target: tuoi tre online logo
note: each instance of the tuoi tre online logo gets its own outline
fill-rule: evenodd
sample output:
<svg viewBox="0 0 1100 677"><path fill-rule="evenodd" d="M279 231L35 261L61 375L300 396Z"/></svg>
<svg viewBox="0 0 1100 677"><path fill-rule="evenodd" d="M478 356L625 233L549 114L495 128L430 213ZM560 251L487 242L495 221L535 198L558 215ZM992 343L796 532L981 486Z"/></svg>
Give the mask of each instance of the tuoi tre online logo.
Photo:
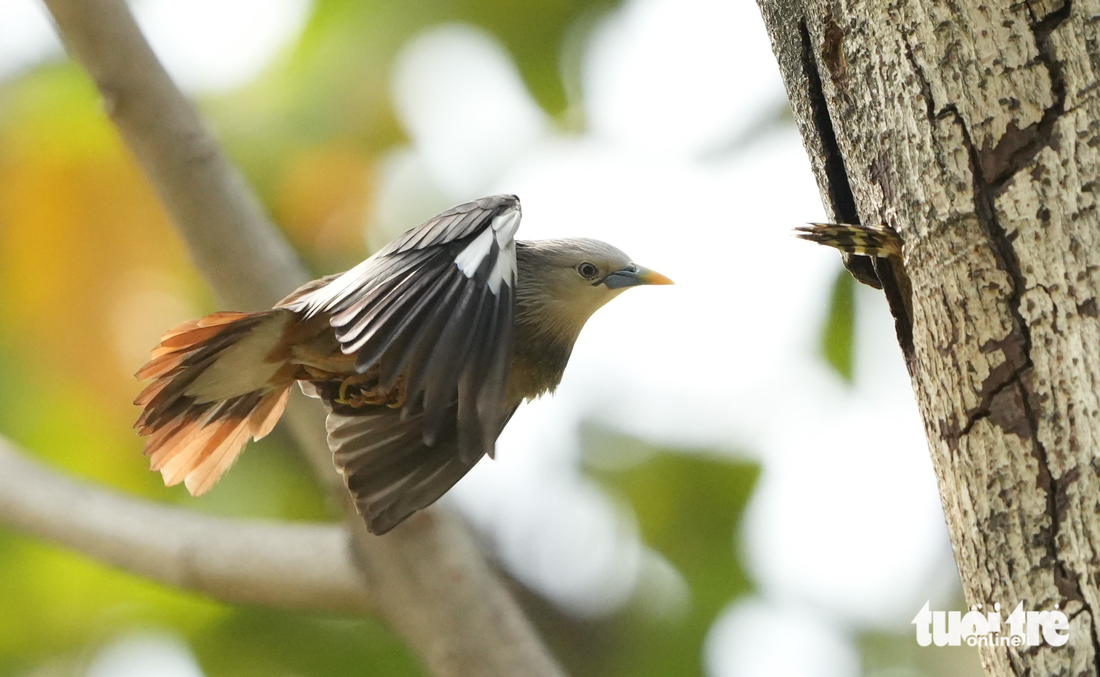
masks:
<svg viewBox="0 0 1100 677"><path fill-rule="evenodd" d="M1000 603L995 604L993 610L985 614L980 611L981 605L974 606L964 615L958 611L930 611L930 603L926 602L911 623L916 626L916 638L919 646L928 646L933 643L937 646L958 646L964 641L971 646L995 646L1030 647L1037 646L1044 642L1055 647L1065 645L1069 638L1069 622L1066 614L1055 605L1055 609L1048 611L1024 611L1022 601L1002 623Z"/></svg>

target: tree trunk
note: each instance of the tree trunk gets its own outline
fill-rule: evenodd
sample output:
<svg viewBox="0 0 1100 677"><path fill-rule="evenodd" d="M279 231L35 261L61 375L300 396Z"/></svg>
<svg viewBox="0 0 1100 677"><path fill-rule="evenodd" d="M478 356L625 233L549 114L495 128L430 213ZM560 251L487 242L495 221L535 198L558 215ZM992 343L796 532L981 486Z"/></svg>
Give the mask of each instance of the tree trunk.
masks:
<svg viewBox="0 0 1100 677"><path fill-rule="evenodd" d="M1100 312L1100 217L1096 205L1100 176L1100 0L759 0L802 135L828 209L837 222L889 225L904 242L903 265L851 256L847 266L863 281L880 280L889 301L922 414L967 603L1036 610L1063 609L1070 619L1070 639L1063 647L981 647L982 662L991 675L1100 675L1098 644L1100 516Z"/></svg>

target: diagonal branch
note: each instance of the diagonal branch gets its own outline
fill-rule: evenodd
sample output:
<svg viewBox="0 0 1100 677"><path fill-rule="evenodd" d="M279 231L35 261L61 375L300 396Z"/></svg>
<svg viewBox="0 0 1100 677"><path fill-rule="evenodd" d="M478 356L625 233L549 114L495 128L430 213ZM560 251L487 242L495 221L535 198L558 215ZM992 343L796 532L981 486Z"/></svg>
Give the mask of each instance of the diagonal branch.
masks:
<svg viewBox="0 0 1100 677"><path fill-rule="evenodd" d="M368 591L350 553L348 531L336 525L280 524L266 521L217 518L130 497L61 476L18 452L11 443L0 437L0 520L27 534L51 540L119 568L173 586L193 590L224 601L291 608L363 613L370 609Z"/></svg>
<svg viewBox="0 0 1100 677"><path fill-rule="evenodd" d="M140 32L124 0L45 0L65 45L96 82L109 115L163 201L198 266L224 301L240 309L265 307L308 278L285 241L266 219L257 199L227 158L193 106L171 81ZM288 410L289 423L319 476L343 507L356 559L378 611L409 644L434 674L441 676L554 676L562 673L515 602L481 556L467 530L456 520L439 509L427 509L382 538L370 537L332 467L318 405L297 399Z"/></svg>

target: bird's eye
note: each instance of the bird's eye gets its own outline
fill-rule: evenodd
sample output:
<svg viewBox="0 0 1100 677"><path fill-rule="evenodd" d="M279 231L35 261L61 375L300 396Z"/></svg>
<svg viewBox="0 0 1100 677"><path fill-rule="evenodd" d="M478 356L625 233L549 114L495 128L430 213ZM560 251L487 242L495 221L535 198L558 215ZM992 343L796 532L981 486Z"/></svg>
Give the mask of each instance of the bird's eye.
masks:
<svg viewBox="0 0 1100 677"><path fill-rule="evenodd" d="M587 262L583 262L577 266L578 273L583 277L587 279L595 279L599 274L599 269L594 264Z"/></svg>

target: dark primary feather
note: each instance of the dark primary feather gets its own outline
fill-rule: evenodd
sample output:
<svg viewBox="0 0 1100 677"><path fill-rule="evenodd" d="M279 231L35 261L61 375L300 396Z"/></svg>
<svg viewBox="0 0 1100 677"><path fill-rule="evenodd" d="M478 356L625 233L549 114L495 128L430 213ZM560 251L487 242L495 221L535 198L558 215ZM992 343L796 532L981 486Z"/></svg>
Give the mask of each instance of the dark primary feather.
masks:
<svg viewBox="0 0 1100 677"><path fill-rule="evenodd" d="M334 463L341 473L371 531L376 534L384 534L412 514L437 500L472 468L481 457L465 458L459 451L459 440L453 418L433 445L424 445L420 438L420 413L404 419L386 407L378 406L354 409L335 403L327 421L329 445L333 452ZM511 407L498 422L501 428L510 418L516 407Z"/></svg>
<svg viewBox="0 0 1100 677"><path fill-rule="evenodd" d="M519 201L513 196L496 196L457 206L408 231L362 264L320 287L290 296L285 306L309 316L326 313L344 353L356 355L356 369L388 390L404 378L404 398L398 409L380 405L354 407L339 403L339 384L324 384L318 391L330 410L328 429L335 460L373 532L382 534L413 512L433 502L463 476L483 454L491 454L504 420L511 415L502 404L514 323L515 247L511 236L519 216ZM465 271L455 262L464 253Z"/></svg>

